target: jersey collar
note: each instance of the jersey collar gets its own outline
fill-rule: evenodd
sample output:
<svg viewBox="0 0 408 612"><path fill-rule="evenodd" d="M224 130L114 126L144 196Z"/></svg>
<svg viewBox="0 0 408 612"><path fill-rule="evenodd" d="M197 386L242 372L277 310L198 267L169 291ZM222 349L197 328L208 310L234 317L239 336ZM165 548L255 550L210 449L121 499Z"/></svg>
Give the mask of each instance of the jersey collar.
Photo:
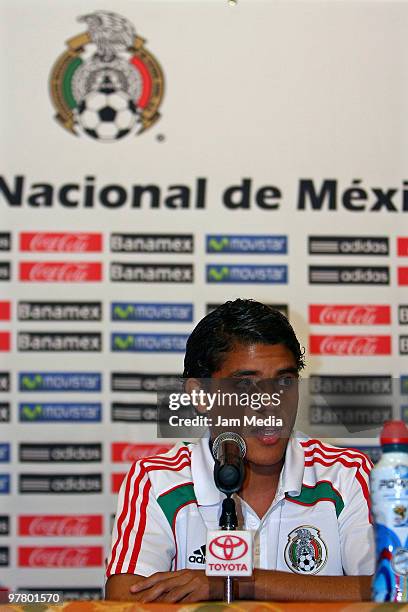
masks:
<svg viewBox="0 0 408 612"><path fill-rule="evenodd" d="M209 447L209 434L199 440L193 447L191 458L191 466L192 476L196 498L199 506L215 505L221 503L225 496L215 486L213 473L214 465L214 460ZM299 495L301 490L304 471L304 452L303 448L300 444L296 433L292 433L287 446L284 465L280 477L277 494L284 496L285 493L289 493L293 496ZM300 435L301 438L305 437Z"/></svg>

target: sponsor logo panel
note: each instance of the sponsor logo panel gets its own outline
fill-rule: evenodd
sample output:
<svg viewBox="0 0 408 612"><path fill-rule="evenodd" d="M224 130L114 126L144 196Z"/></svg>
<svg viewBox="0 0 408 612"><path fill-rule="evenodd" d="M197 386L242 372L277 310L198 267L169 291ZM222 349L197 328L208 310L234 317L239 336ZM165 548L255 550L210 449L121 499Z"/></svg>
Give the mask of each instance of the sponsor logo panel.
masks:
<svg viewBox="0 0 408 612"><path fill-rule="evenodd" d="M74 321L78 322L85 321L101 321L102 317L102 302L37 302L19 301L17 309L18 317L18 321Z"/></svg>
<svg viewBox="0 0 408 612"><path fill-rule="evenodd" d="M155 334L149 333L131 334L111 333L111 350L115 352L184 352L188 336L185 334Z"/></svg>
<svg viewBox="0 0 408 612"><path fill-rule="evenodd" d="M111 305L111 321L129 321L142 322L146 321L159 322L193 322L193 304L185 303L140 303L118 302L113 302Z"/></svg>
<svg viewBox="0 0 408 612"><path fill-rule="evenodd" d="M402 325L408 325L408 305L399 305L398 310L398 316L399 324Z"/></svg>
<svg viewBox="0 0 408 612"><path fill-rule="evenodd" d="M94 462L101 462L103 458L102 455L102 443L56 443L52 444L40 443L21 443L19 446L19 458L20 462L55 462L59 463Z"/></svg>
<svg viewBox="0 0 408 612"><path fill-rule="evenodd" d="M387 355L391 355L391 336L387 335L358 336L338 335L334 336L328 335L310 335L310 353L314 354L344 356L362 356Z"/></svg>
<svg viewBox="0 0 408 612"><path fill-rule="evenodd" d="M404 286L408 286L408 267L398 267L398 285Z"/></svg>
<svg viewBox="0 0 408 612"><path fill-rule="evenodd" d="M309 322L313 324L328 325L387 325L391 323L391 309L389 305L371 305L363 304L359 305L353 304L354 305L317 304L309 305Z"/></svg>
<svg viewBox="0 0 408 612"><path fill-rule="evenodd" d="M4 331L0 332L0 351L8 352L11 348L11 336L10 332L2 332Z"/></svg>
<svg viewBox="0 0 408 612"><path fill-rule="evenodd" d="M11 452L10 443L0 443L0 463L9 463L11 459Z"/></svg>
<svg viewBox="0 0 408 612"><path fill-rule="evenodd" d="M112 462L119 462L132 463L136 460L165 453L172 448L173 444L159 444L155 443L145 444L134 444L126 442L117 442L111 444L111 458Z"/></svg>
<svg viewBox="0 0 408 612"><path fill-rule="evenodd" d="M28 494L32 493L39 494L79 494L102 493L102 476L100 473L72 474L67 473L61 474L54 474L19 474L19 492L23 494Z"/></svg>
<svg viewBox="0 0 408 612"><path fill-rule="evenodd" d="M351 284L364 285L368 284L381 285L390 285L390 275L388 266L309 266L309 284Z"/></svg>
<svg viewBox="0 0 408 612"><path fill-rule="evenodd" d="M0 261L0 281L7 281L11 280L11 263L6 261Z"/></svg>
<svg viewBox="0 0 408 612"><path fill-rule="evenodd" d="M402 355L407 355L408 353L408 335L400 335L399 338L399 353Z"/></svg>
<svg viewBox="0 0 408 612"><path fill-rule="evenodd" d="M19 373L19 391L40 392L97 392L101 391L102 377L101 373L91 372L40 372L23 372Z"/></svg>
<svg viewBox="0 0 408 612"><path fill-rule="evenodd" d="M19 422L26 422L101 422L102 418L102 403L37 403L25 402L19 404Z"/></svg>
<svg viewBox="0 0 408 612"><path fill-rule="evenodd" d="M0 392L8 392L11 390L10 385L10 374L11 373L2 371L1 373L0 371Z"/></svg>
<svg viewBox="0 0 408 612"><path fill-rule="evenodd" d="M22 352L34 351L39 352L100 352L102 349L102 333L85 333L63 332L33 332L19 332L17 339L18 350Z"/></svg>
<svg viewBox="0 0 408 612"><path fill-rule="evenodd" d="M0 474L0 494L8 494L10 493L11 483L10 475L8 474Z"/></svg>
<svg viewBox="0 0 408 612"><path fill-rule="evenodd" d="M111 476L111 492L112 494L116 494L119 492L121 485L123 481L126 476L126 472L122 472L124 473L113 473Z"/></svg>
<svg viewBox="0 0 408 612"><path fill-rule="evenodd" d="M400 256L404 257L408 256L408 237L398 237L397 240L397 255Z"/></svg>
<svg viewBox="0 0 408 612"><path fill-rule="evenodd" d="M375 405L357 405L353 406L347 405L343 406L339 405L333 406L329 406L311 405L309 416L311 425L337 425L360 426L364 427L369 426L377 426L381 425L387 420L391 420L393 411L390 405L383 406Z"/></svg>
<svg viewBox="0 0 408 612"><path fill-rule="evenodd" d="M287 265L232 265L228 264L222 265L207 264L206 267L206 279L208 283L212 283L263 284L287 284L288 280L288 269Z"/></svg>
<svg viewBox="0 0 408 612"><path fill-rule="evenodd" d="M136 403L114 402L111 406L111 420L119 422L155 422L157 418L157 407L155 404L141 403Z"/></svg>
<svg viewBox="0 0 408 612"><path fill-rule="evenodd" d="M118 391L135 392L139 391L156 393L157 391L172 390L179 390L181 385L181 379L179 374L163 373L142 373L120 372L112 372L111 377L111 391Z"/></svg>
<svg viewBox="0 0 408 612"><path fill-rule="evenodd" d="M408 375L401 375L400 380L400 386L401 394L408 394Z"/></svg>
<svg viewBox="0 0 408 612"><path fill-rule="evenodd" d="M194 279L194 268L192 264L174 264L170 265L164 264L145 264L117 262L112 262L110 266L110 280L113 282L131 282L154 283L193 283Z"/></svg>
<svg viewBox="0 0 408 612"><path fill-rule="evenodd" d="M40 261L38 262L20 262L19 269L19 280L27 282L70 282L74 283L79 282L98 282L102 280L102 264L99 262L62 262Z"/></svg>
<svg viewBox="0 0 408 612"><path fill-rule="evenodd" d="M91 252L102 252L102 234L98 233L38 232L22 232L20 235L20 251L25 252L70 252L74 253Z"/></svg>
<svg viewBox="0 0 408 612"><path fill-rule="evenodd" d="M10 562L10 552L9 547L1 546L0 549L0 565L1 567L5 567L9 566Z"/></svg>
<svg viewBox="0 0 408 612"><path fill-rule="evenodd" d="M287 236L279 235L207 235L206 240L206 253L217 253L238 254L242 253L249 254L287 254L288 250L288 243Z"/></svg>
<svg viewBox="0 0 408 612"><path fill-rule="evenodd" d="M363 375L311 375L309 379L309 390L312 395L316 394L335 395L392 395L393 391L392 376L388 375L365 376Z"/></svg>
<svg viewBox="0 0 408 612"><path fill-rule="evenodd" d="M5 536L10 535L10 517L7 515L0 515L0 536Z"/></svg>
<svg viewBox="0 0 408 612"><path fill-rule="evenodd" d="M389 239L385 237L365 236L309 236L308 244L309 248L309 254L330 255L360 255L383 256L389 255Z"/></svg>
<svg viewBox="0 0 408 612"><path fill-rule="evenodd" d="M10 404L8 403L1 402L0 405L0 423L6 423L10 422Z"/></svg>
<svg viewBox="0 0 408 612"><path fill-rule="evenodd" d="M194 253L194 238L192 234L119 234L115 233L111 234L110 243L111 252L138 253L146 253L189 254Z"/></svg>
<svg viewBox="0 0 408 612"><path fill-rule="evenodd" d="M0 235L0 251L10 251L11 249L11 233L7 232L1 232Z"/></svg>
<svg viewBox="0 0 408 612"><path fill-rule="evenodd" d="M0 320L3 321L10 321L11 317L11 303L8 301L0 301Z"/></svg>
<svg viewBox="0 0 408 612"><path fill-rule="evenodd" d="M25 515L18 518L18 532L20 536L45 537L72 537L99 536L103 535L103 519L102 515Z"/></svg>
<svg viewBox="0 0 408 612"><path fill-rule="evenodd" d="M282 304L268 303L267 305L274 309L280 311L284 316L289 317L289 308L287 304ZM221 301L220 303L207 303L206 306L206 314L208 314L217 308L222 305Z"/></svg>
<svg viewBox="0 0 408 612"><path fill-rule="evenodd" d="M401 419L406 423L408 423L408 405L405 405L401 406Z"/></svg>
<svg viewBox="0 0 408 612"><path fill-rule="evenodd" d="M103 562L103 548L99 546L59 547L36 547L20 546L18 549L18 567L46 568L67 568L100 567Z"/></svg>

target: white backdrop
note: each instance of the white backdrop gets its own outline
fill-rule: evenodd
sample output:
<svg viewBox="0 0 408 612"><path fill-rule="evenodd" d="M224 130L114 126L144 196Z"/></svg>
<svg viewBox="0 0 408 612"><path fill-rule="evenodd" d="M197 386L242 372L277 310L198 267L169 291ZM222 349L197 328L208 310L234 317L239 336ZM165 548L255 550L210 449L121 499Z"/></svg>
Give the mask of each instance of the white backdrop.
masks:
<svg viewBox="0 0 408 612"><path fill-rule="evenodd" d="M406 368L406 309L408 277L407 113L408 54L406 42L407 2L265 2L242 0L234 7L221 0L210 2L100 1L97 6L90 1L3 0L0 7L1 73L1 152L0 213L3 251L0 258L0 369L2 373L0 444L0 583L9 588L83 587L78 596L95 596L103 583L102 559L109 540L111 514L115 506L111 475L126 472L131 458L153 450L136 445L156 442L154 424L136 422L139 403L154 403L154 393L130 392L138 374L175 374L181 372L184 337L206 312L206 306L237 297L252 297L268 303L288 306L289 317L306 349L308 375L392 376L403 386ZM160 117L140 134L131 133L114 142L102 142L78 130L76 137L59 124L49 91L51 74L69 39L88 32L89 25L77 17L102 10L115 12L133 26L163 70L164 95L157 109ZM112 262L194 266L193 282L112 282ZM81 320L23 320L24 308L18 302L97 302L94 318L84 311ZM136 242L136 251L111 252L111 234L188 234L187 252L151 252L152 242ZM121 302L120 313L141 312L129 304L151 303L158 304L192 304L193 322L183 313L179 322L169 322L161 310L162 321L111 320L111 303ZM155 185L160 191L160 205L152 210L147 196L138 209L127 202L113 209L100 203L100 190L112 183L131 195L134 186ZM44 391L43 385L72 385L65 376L53 383L43 376L55 373L96 373L101 380L100 391ZM98 350L52 351L25 350L42 342L60 348L67 340L47 333L101 334L85 341ZM222 196L229 187L251 184L248 208L226 206ZM101 421L47 422L49 414L97 413L100 406ZM164 197L181 192L179 185L191 188L190 207L170 209ZM100 264L100 281L71 282L89 268L71 266L80 262ZM45 182L55 190L48 206L34 206L29 194L43 192ZM59 203L58 192L66 183L79 185L68 196L81 202L69 208ZM133 404L124 411L133 421L112 421L112 403ZM91 61L96 48L85 38L76 56ZM95 185L95 204L85 208L83 197L85 186ZM206 186L200 210L194 205L199 177ZM111 389L113 372L132 376L118 388ZM83 493L39 493L50 488L85 488ZM179 352L124 350L143 347L171 346ZM396 392L393 415L399 418L405 395ZM178 337L135 338L131 334L182 334ZM309 305L327 305L330 311L320 309L311 323ZM215 252L206 252L206 236L214 236ZM130 448L117 447L112 461L111 444L130 443ZM16 192L17 176L24 177L21 196ZM116 54L127 61L133 53L122 49ZM231 242L230 235L250 236L249 240ZM70 482L50 475L73 474ZM64 233L64 240L49 240L54 233ZM29 443L41 444L40 448L19 447ZM232 244L243 252L227 253ZM33 483L26 475L43 475ZM125 334L115 341L111 333ZM387 395L382 404L393 404Z"/></svg>

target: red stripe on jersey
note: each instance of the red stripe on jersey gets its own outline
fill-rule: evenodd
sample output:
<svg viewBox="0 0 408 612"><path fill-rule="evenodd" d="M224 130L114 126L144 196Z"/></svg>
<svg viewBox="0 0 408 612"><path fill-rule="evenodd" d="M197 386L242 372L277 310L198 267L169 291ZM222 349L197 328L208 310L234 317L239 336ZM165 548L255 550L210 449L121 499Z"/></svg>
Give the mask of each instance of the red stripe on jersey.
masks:
<svg viewBox="0 0 408 612"><path fill-rule="evenodd" d="M332 467L337 461L346 467L355 467L357 468L355 476L359 483L362 489L363 494L366 500L369 513L370 511L370 498L367 483L365 479L359 471L361 464L357 462L347 462L340 457L336 457L328 460L330 462L326 462L320 457L314 457L310 460L305 461L305 466L311 466L315 463L318 463L327 467ZM369 516L370 519L370 513Z"/></svg>
<svg viewBox="0 0 408 612"><path fill-rule="evenodd" d="M321 501L326 501L331 502L335 505L335 500L331 498L320 498L310 503L304 502L299 501L293 498L286 498L285 496L285 501L286 501L300 505L309 507L312 506Z"/></svg>
<svg viewBox="0 0 408 612"><path fill-rule="evenodd" d="M147 458L135 462L130 469L127 475L124 501L122 511L119 517L117 525L118 535L115 543L112 549L111 559L107 569L107 574L109 577L115 559L118 546L122 538L122 527L128 512L129 505L130 487L137 465L140 464L142 473L143 465ZM185 455L180 457L181 453L187 449L184 447L178 450L176 454L173 458L169 458L168 461L173 461L172 465L177 464L178 461L185 458ZM170 468L170 464L161 467ZM131 498L133 503L134 494ZM137 488L140 480L137 481ZM131 531L131 526L129 532Z"/></svg>
<svg viewBox="0 0 408 612"><path fill-rule="evenodd" d="M368 476L370 471L367 467L362 458L357 455L353 455L351 452L345 451L336 452L329 455L324 451L320 448L315 448L310 450L305 450L304 454L306 458L314 456L315 453L319 453L325 458L329 460L334 460L340 457L344 457L356 460L360 460L360 458L362 462L359 466L365 471Z"/></svg>
<svg viewBox="0 0 408 612"><path fill-rule="evenodd" d="M324 452L334 454L347 454L347 456L352 456L356 458L360 459L368 464L372 469L373 465L369 458L363 453L355 449L351 449L349 448L345 449L333 448L326 445L317 439L311 439L309 440L300 442L302 447L309 447L314 444L317 444ZM367 465L364 462L363 465Z"/></svg>
<svg viewBox="0 0 408 612"><path fill-rule="evenodd" d="M188 482L182 483L175 486L167 490L160 494L160 498L161 497L181 487L188 486L186 485L190 485L194 486L194 483L190 481Z"/></svg>
<svg viewBox="0 0 408 612"><path fill-rule="evenodd" d="M149 498L149 494L151 487L151 482L149 478L144 487L141 504L140 511L140 515L138 527L134 547L129 564L128 572L133 574L139 554L145 529L147 516L147 507Z"/></svg>

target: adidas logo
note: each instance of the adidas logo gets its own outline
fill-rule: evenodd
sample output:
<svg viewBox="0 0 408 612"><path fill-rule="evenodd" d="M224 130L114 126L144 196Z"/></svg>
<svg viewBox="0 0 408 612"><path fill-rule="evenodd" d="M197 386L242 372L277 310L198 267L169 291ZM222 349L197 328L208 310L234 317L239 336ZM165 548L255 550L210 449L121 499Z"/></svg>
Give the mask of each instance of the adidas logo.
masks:
<svg viewBox="0 0 408 612"><path fill-rule="evenodd" d="M198 549L194 550L192 554L189 557L189 562L192 563L205 564L206 546L205 544Z"/></svg>

